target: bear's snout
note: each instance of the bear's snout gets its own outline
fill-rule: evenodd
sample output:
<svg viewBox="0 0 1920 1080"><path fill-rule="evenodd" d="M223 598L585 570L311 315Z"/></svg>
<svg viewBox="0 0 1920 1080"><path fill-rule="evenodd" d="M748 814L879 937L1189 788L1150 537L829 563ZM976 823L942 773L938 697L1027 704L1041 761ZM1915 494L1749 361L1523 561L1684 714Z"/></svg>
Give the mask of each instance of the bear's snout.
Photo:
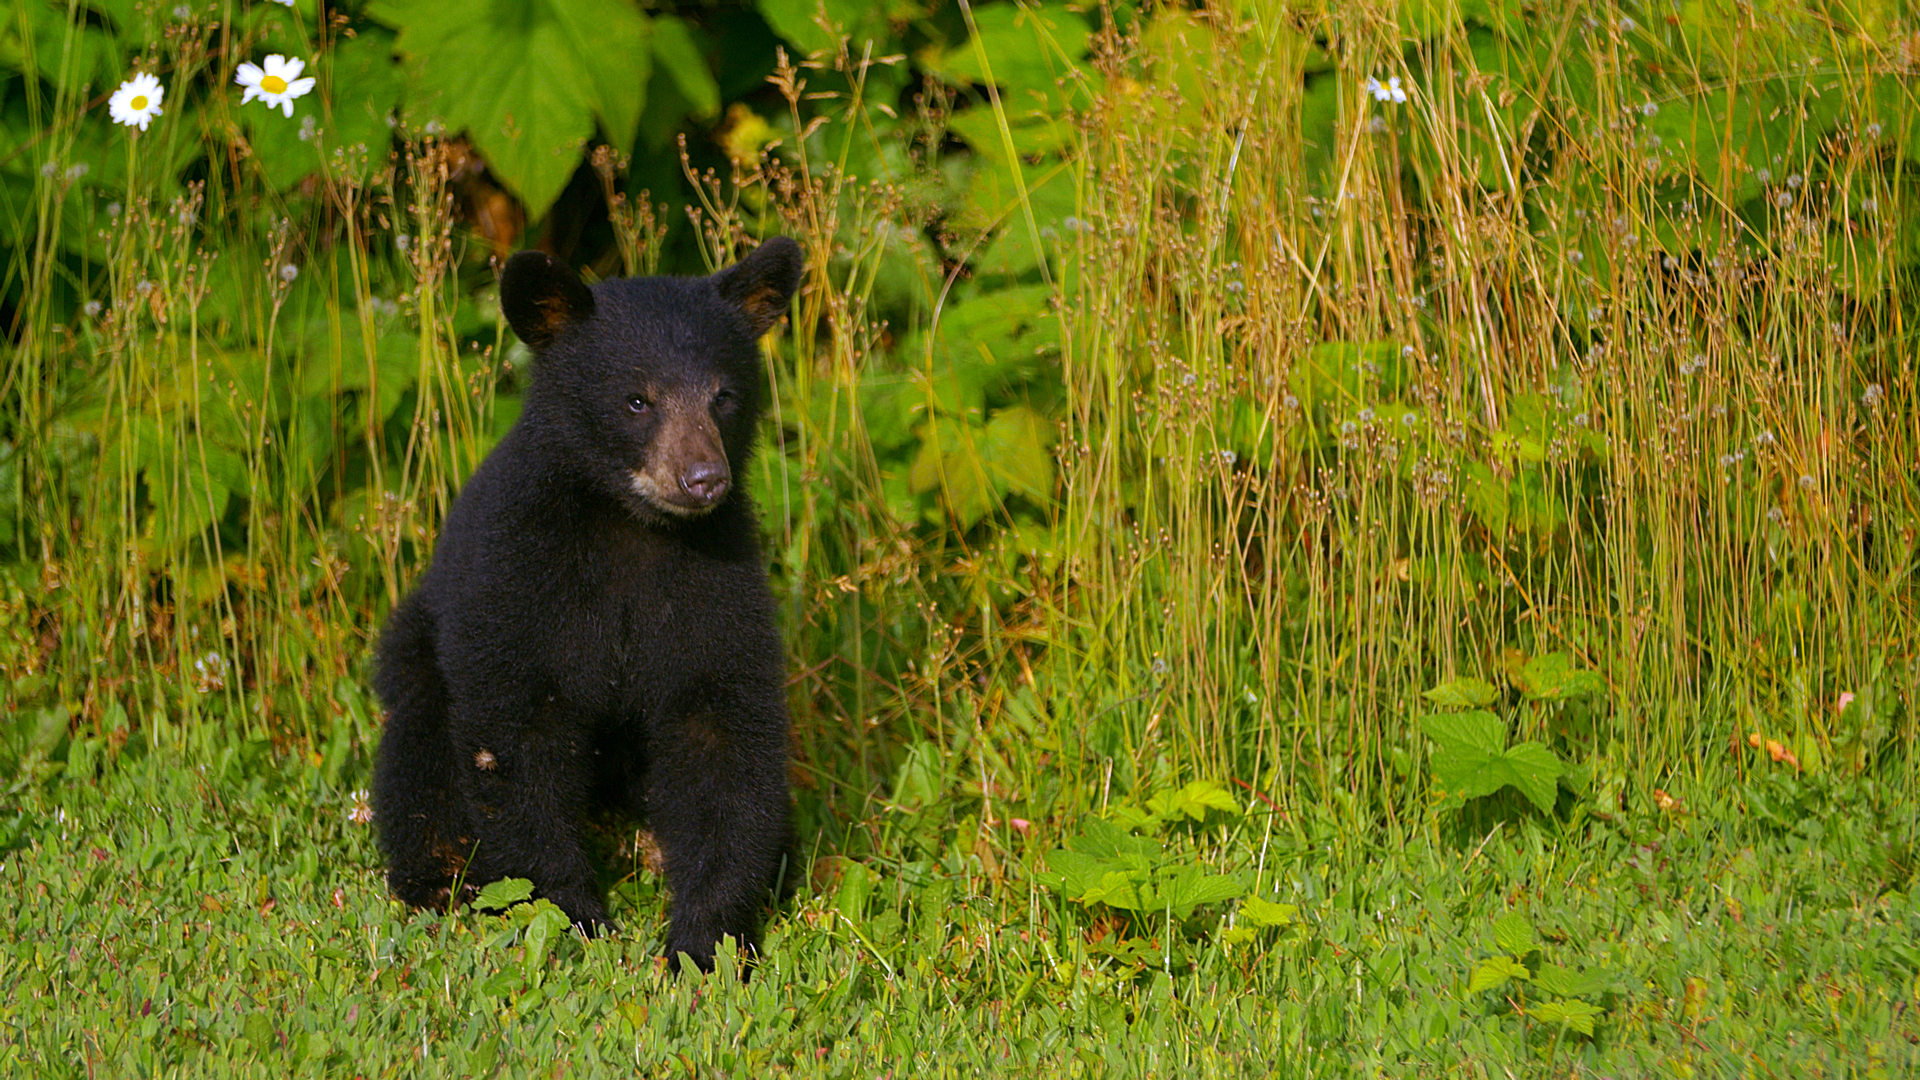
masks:
<svg viewBox="0 0 1920 1080"><path fill-rule="evenodd" d="M730 472L725 461L706 460L694 463L683 472L679 480L681 488L694 499L709 505L718 503L726 494L730 485Z"/></svg>

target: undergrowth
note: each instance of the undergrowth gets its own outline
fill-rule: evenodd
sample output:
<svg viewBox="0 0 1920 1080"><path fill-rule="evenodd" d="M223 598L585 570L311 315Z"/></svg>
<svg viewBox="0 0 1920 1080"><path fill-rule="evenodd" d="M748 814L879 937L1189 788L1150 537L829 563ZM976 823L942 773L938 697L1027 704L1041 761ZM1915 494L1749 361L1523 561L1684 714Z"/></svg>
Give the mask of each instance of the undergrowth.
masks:
<svg viewBox="0 0 1920 1080"><path fill-rule="evenodd" d="M1061 5L711 5L673 15L604 0L554 0L527 19L596 19L654 50L527 49L508 7L19 3L0 33L6 379L0 389L0 593L11 848L1 880L22 914L5 970L11 1060L55 1073L295 1060L314 1070L480 1072L562 1060L710 1072L995 1071L1013 1062L1090 1074L1500 1070L1897 1073L1912 1066L1912 874L1920 428L1913 356L1917 26L1889 3ZM516 417L530 359L499 318L494 257L536 241L601 275L714 269L774 231L805 245L808 285L769 347L772 410L754 478L790 652L804 889L774 924L757 979L662 981L649 961L660 898L643 870L618 874L628 933L582 945L525 904L504 914L401 914L380 897L364 829L344 823L380 725L364 691L371 635L422 566L458 484ZM500 97L576 79L586 89L487 128L455 57L511 47L528 75ZM235 70L271 51L309 59L319 84L290 116L239 100ZM106 94L136 71L161 74L166 108L138 133L106 120ZM637 866L633 838L607 837L610 865Z"/></svg>

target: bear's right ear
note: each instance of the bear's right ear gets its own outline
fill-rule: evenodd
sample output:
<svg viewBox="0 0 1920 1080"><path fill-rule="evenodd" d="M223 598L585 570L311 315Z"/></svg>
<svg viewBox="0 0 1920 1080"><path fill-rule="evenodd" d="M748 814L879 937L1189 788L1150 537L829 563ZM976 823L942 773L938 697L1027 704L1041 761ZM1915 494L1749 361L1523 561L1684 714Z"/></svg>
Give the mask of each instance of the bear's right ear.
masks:
<svg viewBox="0 0 1920 1080"><path fill-rule="evenodd" d="M536 352L543 350L568 326L590 317L595 307L592 293L565 264L544 252L523 251L510 258L501 276L500 293L502 311L518 337Z"/></svg>
<svg viewBox="0 0 1920 1080"><path fill-rule="evenodd" d="M747 314L755 337L765 334L786 312L804 270L804 256L798 243L788 237L777 236L764 242L739 262L716 273L712 280L721 297Z"/></svg>

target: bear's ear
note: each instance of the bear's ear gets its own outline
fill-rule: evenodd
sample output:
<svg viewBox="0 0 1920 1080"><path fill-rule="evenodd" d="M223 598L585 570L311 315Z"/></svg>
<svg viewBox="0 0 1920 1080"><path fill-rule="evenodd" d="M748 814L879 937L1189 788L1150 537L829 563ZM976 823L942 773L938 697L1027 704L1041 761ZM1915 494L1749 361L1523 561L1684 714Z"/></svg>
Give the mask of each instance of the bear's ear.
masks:
<svg viewBox="0 0 1920 1080"><path fill-rule="evenodd" d="M500 295L503 313L518 337L536 352L545 349L563 329L590 316L595 306L592 293L565 264L544 252L523 251L510 258L501 276Z"/></svg>
<svg viewBox="0 0 1920 1080"><path fill-rule="evenodd" d="M765 333L787 310L804 268L804 258L799 245L789 237L775 237L764 242L743 260L715 274L712 279L721 297L743 311L749 318L756 337Z"/></svg>

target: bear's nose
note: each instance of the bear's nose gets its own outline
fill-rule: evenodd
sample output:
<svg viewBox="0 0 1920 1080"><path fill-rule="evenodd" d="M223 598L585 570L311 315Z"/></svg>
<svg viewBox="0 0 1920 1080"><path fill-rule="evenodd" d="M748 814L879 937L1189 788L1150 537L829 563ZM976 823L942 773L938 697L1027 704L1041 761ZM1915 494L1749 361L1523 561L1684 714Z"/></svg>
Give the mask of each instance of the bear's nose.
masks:
<svg viewBox="0 0 1920 1080"><path fill-rule="evenodd" d="M730 480L728 466L722 461L703 461L690 466L680 477L680 484L687 494L705 505L718 502L727 492Z"/></svg>

